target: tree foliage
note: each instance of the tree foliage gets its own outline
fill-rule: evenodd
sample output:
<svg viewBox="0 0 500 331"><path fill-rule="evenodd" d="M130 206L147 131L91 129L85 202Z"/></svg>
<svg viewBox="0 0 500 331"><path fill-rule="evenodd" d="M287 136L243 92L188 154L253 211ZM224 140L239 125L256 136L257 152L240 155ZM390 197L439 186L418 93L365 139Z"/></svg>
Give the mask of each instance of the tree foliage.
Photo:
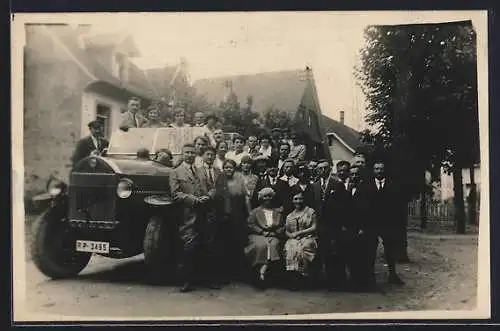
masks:
<svg viewBox="0 0 500 331"><path fill-rule="evenodd" d="M372 142L377 142L380 148L375 149L389 157L394 164L394 168L402 168L407 176L409 171L415 175L444 165L464 167L479 160L479 142L478 135L476 57L475 33L470 22L461 23L394 26L370 26L365 31L366 45L361 53L361 65L357 70L358 81L367 99L368 109L367 123L375 127Z"/></svg>
<svg viewBox="0 0 500 331"><path fill-rule="evenodd" d="M367 149L373 152L380 153L390 159L394 176L406 182L409 196L417 194L425 189L423 178L425 169L437 174L437 169L443 166L454 172L456 204L463 200L461 170L479 161L479 133L477 101L476 46L476 34L470 22L455 22L453 23L394 26L370 26L365 31L366 44L361 53L361 63L356 72L359 83L366 97L368 106L367 122L374 127L371 133L366 132L363 137ZM456 205L459 215L464 207Z"/></svg>

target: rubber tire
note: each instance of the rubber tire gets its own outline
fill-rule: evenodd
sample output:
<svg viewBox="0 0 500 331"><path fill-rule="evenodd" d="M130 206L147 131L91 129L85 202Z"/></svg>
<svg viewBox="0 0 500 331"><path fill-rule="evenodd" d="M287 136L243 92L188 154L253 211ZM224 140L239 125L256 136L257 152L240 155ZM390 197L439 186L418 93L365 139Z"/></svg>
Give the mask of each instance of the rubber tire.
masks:
<svg viewBox="0 0 500 331"><path fill-rule="evenodd" d="M150 280L154 282L162 282L173 278L174 261L170 247L172 243L169 242L167 225L161 217L157 216L152 216L147 225L145 232L143 244L144 252L144 261Z"/></svg>
<svg viewBox="0 0 500 331"><path fill-rule="evenodd" d="M85 268L89 262L91 257L91 253L75 252L71 255L72 261L70 264L66 263L63 264L57 261L53 258L48 250L47 244L52 238L51 234L56 233L58 224L60 227L60 212L52 208L50 208L37 218L33 225L32 231L33 237L31 244L31 251L32 259L37 268L46 276L55 279L61 279L75 276Z"/></svg>

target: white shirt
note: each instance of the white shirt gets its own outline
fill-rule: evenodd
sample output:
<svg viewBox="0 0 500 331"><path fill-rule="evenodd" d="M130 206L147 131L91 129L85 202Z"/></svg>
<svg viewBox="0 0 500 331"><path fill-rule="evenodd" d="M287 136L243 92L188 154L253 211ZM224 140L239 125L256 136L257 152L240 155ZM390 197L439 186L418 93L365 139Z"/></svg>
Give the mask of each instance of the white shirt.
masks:
<svg viewBox="0 0 500 331"><path fill-rule="evenodd" d="M266 222L266 224L268 227L272 226L273 222L273 210L263 209L264 214Z"/></svg>
<svg viewBox="0 0 500 331"><path fill-rule="evenodd" d="M343 184L347 192L349 189L349 179L346 179L344 183L343 181Z"/></svg>
<svg viewBox="0 0 500 331"><path fill-rule="evenodd" d="M385 178L380 180L376 179L375 178L377 189L379 189L379 190L385 186Z"/></svg>
<svg viewBox="0 0 500 331"><path fill-rule="evenodd" d="M214 163L213 167L222 170L223 166L223 163L224 161L220 159L217 156L214 161Z"/></svg>
<svg viewBox="0 0 500 331"><path fill-rule="evenodd" d="M248 153L244 151L238 154L237 155L235 151L230 151L226 154L226 158L235 161L237 166L239 166L241 163L241 159L245 156L249 156L249 154Z"/></svg>
<svg viewBox="0 0 500 331"><path fill-rule="evenodd" d="M280 159L278 161L278 170L280 171L285 161Z"/></svg>
<svg viewBox="0 0 500 331"><path fill-rule="evenodd" d="M273 177L275 178L268 176L270 182L273 186L277 183L278 177Z"/></svg>
<svg viewBox="0 0 500 331"><path fill-rule="evenodd" d="M351 191L352 196L354 196L356 191L356 187L353 187L352 192Z"/></svg>
<svg viewBox="0 0 500 331"><path fill-rule="evenodd" d="M98 144L98 139L95 137L91 135L91 138L93 142L96 149L98 149L99 145Z"/></svg>

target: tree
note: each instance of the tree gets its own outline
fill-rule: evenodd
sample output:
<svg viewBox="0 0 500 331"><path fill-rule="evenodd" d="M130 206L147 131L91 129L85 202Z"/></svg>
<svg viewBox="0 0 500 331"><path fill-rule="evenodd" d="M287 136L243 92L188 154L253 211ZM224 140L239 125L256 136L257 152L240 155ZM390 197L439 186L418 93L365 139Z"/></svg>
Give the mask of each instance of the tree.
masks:
<svg viewBox="0 0 500 331"><path fill-rule="evenodd" d="M266 108L263 114L264 125L269 129L276 128L274 127L283 128L290 128L293 124L293 120L289 112L275 108L272 106Z"/></svg>
<svg viewBox="0 0 500 331"><path fill-rule="evenodd" d="M365 31L366 44L361 54L361 66L357 68L357 77L368 102L368 123L376 127L373 134L380 141L384 141L384 152L392 165L393 175L405 183L405 200L419 194L426 194L425 172L446 165L453 172L454 184L457 232L464 233L462 169L479 160L479 140L477 114L477 90L475 34L470 22L457 22L455 23L393 26L370 26Z"/></svg>

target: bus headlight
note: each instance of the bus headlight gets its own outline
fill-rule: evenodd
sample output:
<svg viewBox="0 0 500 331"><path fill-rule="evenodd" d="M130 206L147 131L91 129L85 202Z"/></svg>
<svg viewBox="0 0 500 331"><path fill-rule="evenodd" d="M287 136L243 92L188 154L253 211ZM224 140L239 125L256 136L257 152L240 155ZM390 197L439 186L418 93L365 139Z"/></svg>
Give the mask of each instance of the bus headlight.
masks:
<svg viewBox="0 0 500 331"><path fill-rule="evenodd" d="M133 182L129 179L121 179L118 184L117 187L116 191L118 196L123 199L130 197L133 191Z"/></svg>

